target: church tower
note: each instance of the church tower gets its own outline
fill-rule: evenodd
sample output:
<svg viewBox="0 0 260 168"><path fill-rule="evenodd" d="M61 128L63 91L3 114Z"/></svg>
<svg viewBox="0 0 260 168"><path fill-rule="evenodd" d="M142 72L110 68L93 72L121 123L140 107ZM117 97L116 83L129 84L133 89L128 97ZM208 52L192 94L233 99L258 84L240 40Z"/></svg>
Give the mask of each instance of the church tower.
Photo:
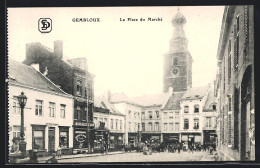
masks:
<svg viewBox="0 0 260 168"><path fill-rule="evenodd" d="M172 20L172 25L174 26L174 30L173 35L170 41L170 45L168 53L164 55L164 74L163 78L164 86L163 92L168 92L170 87L171 87L173 92L177 92L186 91L188 87L192 87L192 58L187 48L188 40L185 35L183 28L186 22L186 19L182 13L178 11L174 18Z"/></svg>

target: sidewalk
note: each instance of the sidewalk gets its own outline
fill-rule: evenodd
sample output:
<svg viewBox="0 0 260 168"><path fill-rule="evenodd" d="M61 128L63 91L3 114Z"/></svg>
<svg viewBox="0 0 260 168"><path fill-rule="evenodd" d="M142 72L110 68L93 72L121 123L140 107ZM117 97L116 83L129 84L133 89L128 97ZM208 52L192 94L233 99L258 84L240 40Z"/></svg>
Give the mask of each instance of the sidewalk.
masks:
<svg viewBox="0 0 260 168"><path fill-rule="evenodd" d="M59 160L69 159L76 158L91 157L99 156L108 155L120 154L125 153L121 151L117 151L115 152L110 152L107 154L100 153L86 154L82 154L66 155L62 155L61 157L57 157L56 155L56 159ZM46 161L47 160L53 156L49 156L47 157L41 157L37 158L39 163L45 163Z"/></svg>
<svg viewBox="0 0 260 168"><path fill-rule="evenodd" d="M207 152L202 158L200 161L215 161L214 156L214 154L212 155L211 156L209 152Z"/></svg>

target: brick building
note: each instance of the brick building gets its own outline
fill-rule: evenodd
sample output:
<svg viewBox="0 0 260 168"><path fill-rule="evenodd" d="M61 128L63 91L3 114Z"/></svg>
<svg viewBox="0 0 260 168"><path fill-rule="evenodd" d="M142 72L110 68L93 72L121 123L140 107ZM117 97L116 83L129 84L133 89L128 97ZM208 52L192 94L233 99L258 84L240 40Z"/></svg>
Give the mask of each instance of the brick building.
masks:
<svg viewBox="0 0 260 168"><path fill-rule="evenodd" d="M219 98L217 111L218 113L218 149L221 160L239 160L243 161L248 160L255 160L255 99L254 94L255 90L254 79L254 15L253 6L246 5L244 6L226 6L224 12L221 29L217 55L219 71L218 72L218 78L217 97Z"/></svg>
<svg viewBox="0 0 260 168"><path fill-rule="evenodd" d="M94 102L93 97L94 93L93 84L94 76L90 73L88 71L87 61L86 58L67 59L63 54L63 41L54 41L54 49L53 51L44 46L40 42L35 43L31 43L26 45L26 58L24 61L25 64L30 65L35 65L39 67L39 71L45 74L51 80L62 89L66 92L74 96L73 134L74 135L73 146L74 149L77 153L87 151L88 149L93 147L94 124L93 123L93 104Z"/></svg>

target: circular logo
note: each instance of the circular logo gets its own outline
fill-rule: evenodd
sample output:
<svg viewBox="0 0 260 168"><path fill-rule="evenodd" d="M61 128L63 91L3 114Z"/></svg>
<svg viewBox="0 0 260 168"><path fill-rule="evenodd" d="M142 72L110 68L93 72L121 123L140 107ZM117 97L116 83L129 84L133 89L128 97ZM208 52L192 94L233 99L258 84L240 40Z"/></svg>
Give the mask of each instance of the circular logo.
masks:
<svg viewBox="0 0 260 168"><path fill-rule="evenodd" d="M174 68L171 72L171 74L175 76L178 75L179 71L179 69L178 68Z"/></svg>

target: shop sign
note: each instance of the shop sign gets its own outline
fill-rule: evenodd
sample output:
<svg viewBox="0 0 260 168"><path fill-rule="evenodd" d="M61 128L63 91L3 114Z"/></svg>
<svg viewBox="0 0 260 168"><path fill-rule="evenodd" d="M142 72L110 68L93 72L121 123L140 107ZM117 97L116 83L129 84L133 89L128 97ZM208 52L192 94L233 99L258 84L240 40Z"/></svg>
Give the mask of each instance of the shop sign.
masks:
<svg viewBox="0 0 260 168"><path fill-rule="evenodd" d="M79 126L83 126L94 127L96 125L93 123L87 123L79 122L75 122L75 125Z"/></svg>
<svg viewBox="0 0 260 168"><path fill-rule="evenodd" d="M160 139L159 136L151 136L151 139Z"/></svg>
<svg viewBox="0 0 260 168"><path fill-rule="evenodd" d="M82 143L86 140L86 135L82 134L80 134L75 137L75 138L77 142Z"/></svg>

